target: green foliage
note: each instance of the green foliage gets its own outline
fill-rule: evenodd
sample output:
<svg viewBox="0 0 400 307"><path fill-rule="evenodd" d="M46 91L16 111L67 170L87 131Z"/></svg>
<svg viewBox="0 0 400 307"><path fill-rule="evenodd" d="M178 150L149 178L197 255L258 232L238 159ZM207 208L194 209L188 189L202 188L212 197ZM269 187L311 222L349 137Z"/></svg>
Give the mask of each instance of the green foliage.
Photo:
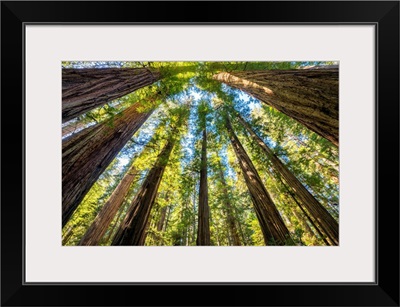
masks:
<svg viewBox="0 0 400 307"><path fill-rule="evenodd" d="M79 241L86 231L112 192L118 184L123 175L125 169L117 166L118 160L114 160L86 195L77 209L67 224L63 227L63 245L77 245Z"/></svg>
<svg viewBox="0 0 400 307"><path fill-rule="evenodd" d="M234 130L260 175L262 180L278 209L296 245L325 245L317 231L297 205L295 196L272 167L271 162L235 118L239 113L289 169L335 218L339 217L338 205L339 199L339 162L338 149L325 140L290 118L272 108L260 104L258 100L212 79L213 75L221 71L284 69L290 69L330 63L310 62L112 62L62 62L63 67L141 67L160 72L162 76L160 81L93 110L63 125L73 127L80 123L84 127L106 121L112 129L114 120L125 109L135 103L141 103L140 112L156 109L148 120L125 146L88 193L63 231L63 245L76 245L111 194L129 167L133 166L139 173L138 179L132 184L123 205L108 228L100 245L110 245L112 238L123 219L146 174L154 165L162 149L169 140L173 140L175 145L169 158L162 161L166 166L150 218L145 245L168 246L196 246L199 177L202 135L203 129L207 130L207 142L208 198L210 210L210 229L212 245L225 246L233 244L233 231L228 218L233 216L235 226L242 245L257 246L265 245L263 237L244 178L226 132L225 117L230 116Z"/></svg>

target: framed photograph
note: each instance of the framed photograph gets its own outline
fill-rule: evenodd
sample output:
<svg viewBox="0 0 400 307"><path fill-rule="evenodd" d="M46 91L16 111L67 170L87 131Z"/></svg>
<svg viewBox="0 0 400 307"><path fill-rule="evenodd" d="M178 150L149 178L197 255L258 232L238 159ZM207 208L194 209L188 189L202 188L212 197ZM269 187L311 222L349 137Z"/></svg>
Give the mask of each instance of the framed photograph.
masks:
<svg viewBox="0 0 400 307"><path fill-rule="evenodd" d="M1 5L2 39L1 162L1 305L6 306L155 306L185 305L230 306L399 306L399 1L260 1L254 2L228 1L125 1L121 2L3 1Z"/></svg>

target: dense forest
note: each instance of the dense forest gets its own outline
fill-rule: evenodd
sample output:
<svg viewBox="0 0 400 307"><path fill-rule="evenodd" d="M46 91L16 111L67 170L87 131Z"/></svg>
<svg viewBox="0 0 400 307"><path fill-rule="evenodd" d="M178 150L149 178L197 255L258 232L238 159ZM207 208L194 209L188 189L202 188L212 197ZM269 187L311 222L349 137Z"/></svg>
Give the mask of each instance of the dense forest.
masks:
<svg viewBox="0 0 400 307"><path fill-rule="evenodd" d="M339 244L339 95L338 64L333 62L81 62L62 62L62 245L85 246L102 245L193 246L334 246Z"/></svg>

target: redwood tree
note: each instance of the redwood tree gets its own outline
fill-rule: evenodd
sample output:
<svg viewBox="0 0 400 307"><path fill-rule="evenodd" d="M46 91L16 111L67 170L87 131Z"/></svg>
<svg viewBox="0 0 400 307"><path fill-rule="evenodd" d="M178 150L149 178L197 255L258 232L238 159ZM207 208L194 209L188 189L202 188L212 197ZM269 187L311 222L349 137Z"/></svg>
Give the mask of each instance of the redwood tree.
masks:
<svg viewBox="0 0 400 307"><path fill-rule="evenodd" d="M280 174L295 193L296 196L312 217L314 222L318 225L321 231L333 245L338 245L339 241L339 226L337 222L321 204L302 184L284 164L280 160L261 138L257 135L247 122L237 113L237 117L241 124L245 127L252 139L256 142L266 155L271 162L275 170Z"/></svg>
<svg viewBox="0 0 400 307"><path fill-rule="evenodd" d="M62 137L64 138L65 135L78 133L79 131L83 129L88 125L85 121L81 120L77 120L75 121L71 121L67 123L66 124L66 125L62 127Z"/></svg>
<svg viewBox="0 0 400 307"><path fill-rule="evenodd" d="M87 128L65 140L62 146L62 226L66 224L79 204L95 182L126 143L132 136L142 125L152 113L152 111L144 112L139 112L140 103L135 103L130 107L109 120Z"/></svg>
<svg viewBox="0 0 400 307"><path fill-rule="evenodd" d="M240 239L237 227L236 228L236 223L234 213L234 209L229 198L228 188L227 185L222 167L221 163L218 159L218 168L220 180L222 185L223 201L226 211L227 218L227 222L234 246L238 246L242 245Z"/></svg>
<svg viewBox="0 0 400 307"><path fill-rule="evenodd" d="M213 78L230 86L242 90L268 105L296 120L311 130L330 141L337 146L339 145L339 92L338 71L338 67L331 67L326 69L305 69L283 70L247 71L223 72L216 74Z"/></svg>
<svg viewBox="0 0 400 307"><path fill-rule="evenodd" d="M80 241L78 245L98 245L104 234L120 208L123 203L125 198L129 191L129 189L133 182L136 177L137 173L135 169L132 165L126 173L123 178L114 191L107 202L104 205L89 228L87 230L85 234Z"/></svg>
<svg viewBox="0 0 400 307"><path fill-rule="evenodd" d="M208 193L207 170L207 135L205 127L202 134L203 135L202 142L201 158L200 179L199 197L198 214L198 222L197 239L196 241L197 245L203 245L210 246L210 230L209 219L210 219L208 199Z"/></svg>
<svg viewBox="0 0 400 307"><path fill-rule="evenodd" d="M293 244L289 231L283 221L271 197L265 187L255 167L236 135L232 127L228 116L226 116L226 126L232 146L233 147L243 174L247 186L252 199L256 214L259 221L266 245L289 245Z"/></svg>
<svg viewBox="0 0 400 307"><path fill-rule="evenodd" d="M144 87L150 85L160 79L160 72L146 68L90 68L80 69L64 68L62 71L62 121L66 122L97 107L128 94L136 90Z"/></svg>
<svg viewBox="0 0 400 307"><path fill-rule="evenodd" d="M160 216L158 221L157 224L157 231L161 232L161 231L165 230L167 223L166 216L167 218L167 211L171 209L167 206L165 206L161 208Z"/></svg>
<svg viewBox="0 0 400 307"><path fill-rule="evenodd" d="M175 142L175 137L171 134L171 136L159 155L155 164L149 172L141 187L132 201L125 218L121 224L117 232L112 241L112 245L144 245L147 233L146 231L151 210L154 203L161 180Z"/></svg>

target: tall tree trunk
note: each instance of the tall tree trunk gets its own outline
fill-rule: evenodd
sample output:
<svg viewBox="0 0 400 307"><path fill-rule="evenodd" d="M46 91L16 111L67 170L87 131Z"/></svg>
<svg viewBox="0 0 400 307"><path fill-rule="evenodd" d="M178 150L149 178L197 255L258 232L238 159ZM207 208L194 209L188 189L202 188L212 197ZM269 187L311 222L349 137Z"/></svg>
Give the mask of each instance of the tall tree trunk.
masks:
<svg viewBox="0 0 400 307"><path fill-rule="evenodd" d="M163 227L163 231L165 232L169 224L171 214L172 210L171 206L168 206L168 208L165 222Z"/></svg>
<svg viewBox="0 0 400 307"><path fill-rule="evenodd" d="M167 219L167 214L170 208L170 205L163 206L165 207L160 208L158 219L156 222L156 227L155 227L157 231L162 233L165 232L166 224L168 222ZM156 245L164 245L163 243L164 241L163 236L158 233L157 234L157 238L155 239ZM167 192L165 196L165 199L167 203L169 200L169 192Z"/></svg>
<svg viewBox="0 0 400 307"><path fill-rule="evenodd" d="M303 207L297 200L292 193L291 196L293 199L298 205L304 215L311 224L318 234L320 239L324 241L327 246L331 245L327 240L313 220L310 216L305 210Z"/></svg>
<svg viewBox="0 0 400 307"><path fill-rule="evenodd" d="M171 152L174 146L174 140L171 135L169 140L160 153L155 164L148 174L141 187L133 200L126 216L119 228L112 242L112 245L144 245L146 237L146 229L152 207L156 197L158 188L160 183Z"/></svg>
<svg viewBox="0 0 400 307"><path fill-rule="evenodd" d="M106 243L110 240L111 236L115 233L116 227L117 226L122 215L124 211L124 210L122 207L119 211L117 216L116 217L115 221L105 237L103 237L101 242Z"/></svg>
<svg viewBox="0 0 400 307"><path fill-rule="evenodd" d="M266 245L280 245L293 244L289 231L283 221L273 201L265 187L255 167L235 134L228 117L226 119L226 127L228 131L230 139L244 176L246 184L252 199L256 214L260 224L264 239Z"/></svg>
<svg viewBox="0 0 400 307"><path fill-rule="evenodd" d="M200 182L199 193L198 218L198 227L196 244L200 246L210 246L210 231L209 220L210 218L208 200L208 193L207 170L207 138L206 129L203 129L203 135L201 157Z"/></svg>
<svg viewBox="0 0 400 307"><path fill-rule="evenodd" d="M97 215L95 219L82 238L79 243L79 245L83 245L90 246L98 245L110 224L123 203L125 198L129 191L129 189L137 174L136 170L131 166L106 203Z"/></svg>
<svg viewBox="0 0 400 307"><path fill-rule="evenodd" d="M214 75L214 79L233 87L244 91L258 99L299 122L311 130L330 141L337 146L339 146L339 96L338 68L330 68L332 69L286 70L252 71L231 72L231 73L224 72Z"/></svg>
<svg viewBox="0 0 400 307"><path fill-rule="evenodd" d="M144 68L90 68L86 69L62 69L62 121L65 122L89 111L97 107L128 94L136 90L152 84L160 79L160 72Z"/></svg>
<svg viewBox="0 0 400 307"><path fill-rule="evenodd" d="M159 217L157 223L157 228L156 226L157 231L162 232L163 232L165 228L164 226L166 222L167 214L170 205L166 205L160 209L160 212ZM165 194L165 202L168 203L169 203L170 195L169 191L168 190Z"/></svg>
<svg viewBox="0 0 400 307"><path fill-rule="evenodd" d="M330 214L320 203L302 184L284 164L280 160L264 142L252 129L248 123L238 114L238 119L248 132L252 138L260 147L271 161L274 168L285 180L287 184L291 187L303 205L311 215L317 225L319 225L322 231L332 244L338 245L339 241L339 226L337 222Z"/></svg>
<svg viewBox="0 0 400 307"><path fill-rule="evenodd" d="M62 155L62 225L66 224L81 201L101 174L136 131L138 130L151 114L153 112L141 113L136 110L142 105L137 103L115 116L115 118L99 124L89 127L77 134L67 139L63 142Z"/></svg>
<svg viewBox="0 0 400 307"><path fill-rule="evenodd" d="M166 219L166 215L168 207L169 206L164 206L166 207L161 208L160 217L157 224L157 231L162 232L160 231L164 231L164 224Z"/></svg>
<svg viewBox="0 0 400 307"><path fill-rule="evenodd" d="M190 220L189 222L186 216L188 210L188 199L185 198L182 209L181 208L180 215L180 221L182 224L183 225L182 228L183 244L182 245L188 246L189 244L189 234L191 229L190 226Z"/></svg>
<svg viewBox="0 0 400 307"><path fill-rule="evenodd" d="M241 244L239 235L235 220L234 213L234 209L229 199L229 195L227 185L223 171L222 166L220 161L218 161L218 166L220 178L222 185L222 192L224 196L224 200L223 201L226 209L227 217L227 221L230 233L233 241L233 245L235 246L239 246L243 244Z"/></svg>
<svg viewBox="0 0 400 307"><path fill-rule="evenodd" d="M78 132L83 129L87 126L87 123L85 123L82 121L75 121L77 122L69 123L66 126L62 127L62 137L64 138L65 135L69 134L73 134Z"/></svg>
<svg viewBox="0 0 400 307"><path fill-rule="evenodd" d="M296 196L292 190L290 190L286 183L285 183L281 177L281 174L277 173L277 177L280 182L285 189L288 194L292 199L298 206L303 214L306 218L307 220L308 221L304 220L305 222L309 221L309 222L313 227L318 234L318 236L317 237L313 231L313 233L315 237L322 240L325 244L329 246L331 245L326 239L318 227L314 222L310 216L303 207L303 206L296 198ZM301 214L300 217L304 219L304 218ZM306 225L310 228L308 224Z"/></svg>
<svg viewBox="0 0 400 307"><path fill-rule="evenodd" d="M197 227L196 218L196 213L197 209L196 202L196 197L197 195L196 190L197 189L193 188L193 193L192 202L193 206L192 207L193 213L192 226L192 230L193 230L191 234L191 242L196 242Z"/></svg>

